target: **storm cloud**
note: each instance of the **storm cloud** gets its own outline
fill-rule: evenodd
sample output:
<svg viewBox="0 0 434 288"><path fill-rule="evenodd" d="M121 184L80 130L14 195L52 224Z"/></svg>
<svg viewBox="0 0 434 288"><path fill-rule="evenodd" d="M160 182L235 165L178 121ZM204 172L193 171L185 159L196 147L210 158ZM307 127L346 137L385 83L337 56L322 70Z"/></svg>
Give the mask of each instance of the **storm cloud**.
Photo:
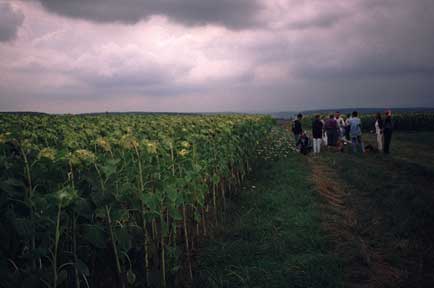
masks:
<svg viewBox="0 0 434 288"><path fill-rule="evenodd" d="M188 26L214 24L222 25L234 29L238 29L250 27L256 24L258 20L257 16L262 6L255 0L161 0L157 1L137 0L126 0L122 1L114 0L95 0L91 1L85 0L68 1L54 0L37 0L49 11L69 17L83 19L96 22L118 22L130 24L134 24L142 20L145 20L154 15L162 15L167 17L171 20Z"/></svg>
<svg viewBox="0 0 434 288"><path fill-rule="evenodd" d="M434 106L434 2L430 0L307 0L207 1L203 0L123 1L62 1L48 0L12 1L3 2L3 14L15 15L19 21L4 20L8 17L0 17L0 22L16 23L9 37L0 44L0 106L2 110L34 110L52 112L77 112L143 110L148 111L267 111L347 107Z"/></svg>
<svg viewBox="0 0 434 288"><path fill-rule="evenodd" d="M18 11L16 11L7 3L0 2L0 41L8 41L12 40L16 37L19 27L22 23L24 19L24 15Z"/></svg>

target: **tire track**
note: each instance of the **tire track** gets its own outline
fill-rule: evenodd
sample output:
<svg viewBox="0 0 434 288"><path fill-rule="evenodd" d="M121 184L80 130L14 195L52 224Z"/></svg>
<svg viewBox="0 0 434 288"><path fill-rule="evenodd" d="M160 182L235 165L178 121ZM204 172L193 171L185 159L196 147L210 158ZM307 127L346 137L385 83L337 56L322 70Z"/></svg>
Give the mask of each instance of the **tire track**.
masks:
<svg viewBox="0 0 434 288"><path fill-rule="evenodd" d="M344 287L399 287L401 276L401 272L386 262L383 252L369 244L369 239L361 228L358 222L358 211L363 211L363 207L351 207L348 202L348 193L361 195L340 182L338 177L334 171L322 163L317 159L307 158L311 167L313 183L321 197L325 201L321 204L323 223L323 227L329 234L334 244L335 252L343 259L345 279ZM367 199L360 199L360 205L367 203Z"/></svg>

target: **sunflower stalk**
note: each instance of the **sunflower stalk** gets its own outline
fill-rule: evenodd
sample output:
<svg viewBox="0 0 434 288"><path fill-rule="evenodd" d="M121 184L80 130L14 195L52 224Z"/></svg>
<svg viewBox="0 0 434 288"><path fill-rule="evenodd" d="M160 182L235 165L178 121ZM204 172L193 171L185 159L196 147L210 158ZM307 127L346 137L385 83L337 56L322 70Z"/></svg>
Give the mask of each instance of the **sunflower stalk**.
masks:
<svg viewBox="0 0 434 288"><path fill-rule="evenodd" d="M145 193L143 170L140 154L138 149L136 146L134 147L137 158L138 167L139 175L139 193L138 197L140 200L141 217L142 223L142 228L144 235L144 249L145 265L144 270L145 268L145 279L147 287L151 286L150 285L150 281L149 256L149 237L146 222L146 209L142 193ZM154 227L152 224L152 228ZM154 235L154 228L153 233Z"/></svg>
<svg viewBox="0 0 434 288"><path fill-rule="evenodd" d="M122 270L118 251L115 236L114 237L112 218L111 219L110 209L109 205L104 205L106 220L107 218L107 222L110 238L112 245L113 252L115 260L116 268L118 276L118 280L121 286L121 287L125 287L125 284L123 280L122 274ZM96 163L94 163L94 166L96 170L99 177L101 189L104 195L105 191L105 185L102 176L98 167Z"/></svg>

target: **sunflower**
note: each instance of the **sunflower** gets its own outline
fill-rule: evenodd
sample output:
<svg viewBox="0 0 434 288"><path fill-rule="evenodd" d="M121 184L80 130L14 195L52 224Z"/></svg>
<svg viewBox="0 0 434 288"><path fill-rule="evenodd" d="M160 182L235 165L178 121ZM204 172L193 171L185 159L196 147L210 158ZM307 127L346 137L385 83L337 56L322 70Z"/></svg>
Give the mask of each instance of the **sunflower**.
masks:
<svg viewBox="0 0 434 288"><path fill-rule="evenodd" d="M111 146L109 142L108 143L107 139L103 138L99 138L96 140L96 144L104 151L107 152L111 151Z"/></svg>
<svg viewBox="0 0 434 288"><path fill-rule="evenodd" d="M48 159L52 161L54 161L56 156L56 150L52 148L45 148L41 149L38 156L40 157L38 158L43 158Z"/></svg>

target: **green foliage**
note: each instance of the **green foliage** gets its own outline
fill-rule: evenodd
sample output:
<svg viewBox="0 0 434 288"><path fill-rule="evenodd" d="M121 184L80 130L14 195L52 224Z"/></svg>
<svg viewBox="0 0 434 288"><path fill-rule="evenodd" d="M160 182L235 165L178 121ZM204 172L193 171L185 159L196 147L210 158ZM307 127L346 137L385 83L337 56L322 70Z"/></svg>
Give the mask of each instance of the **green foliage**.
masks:
<svg viewBox="0 0 434 288"><path fill-rule="evenodd" d="M221 217L225 192L239 183L249 171L251 163L255 161L257 144L269 131L273 123L268 116L167 116L115 115L86 116L12 115L0 115L0 214L2 221L0 229L7 237L0 244L0 259L7 259L0 265L1 275L7 275L6 287L18 287L30 279L37 285L65 286L67 281L77 287L89 282L101 287L135 285L162 285L174 283L185 259L189 259L191 245L206 234L207 225ZM161 272L161 281L151 276ZM98 266L95 259L104 262L104 267ZM110 284L96 279L111 279Z"/></svg>

